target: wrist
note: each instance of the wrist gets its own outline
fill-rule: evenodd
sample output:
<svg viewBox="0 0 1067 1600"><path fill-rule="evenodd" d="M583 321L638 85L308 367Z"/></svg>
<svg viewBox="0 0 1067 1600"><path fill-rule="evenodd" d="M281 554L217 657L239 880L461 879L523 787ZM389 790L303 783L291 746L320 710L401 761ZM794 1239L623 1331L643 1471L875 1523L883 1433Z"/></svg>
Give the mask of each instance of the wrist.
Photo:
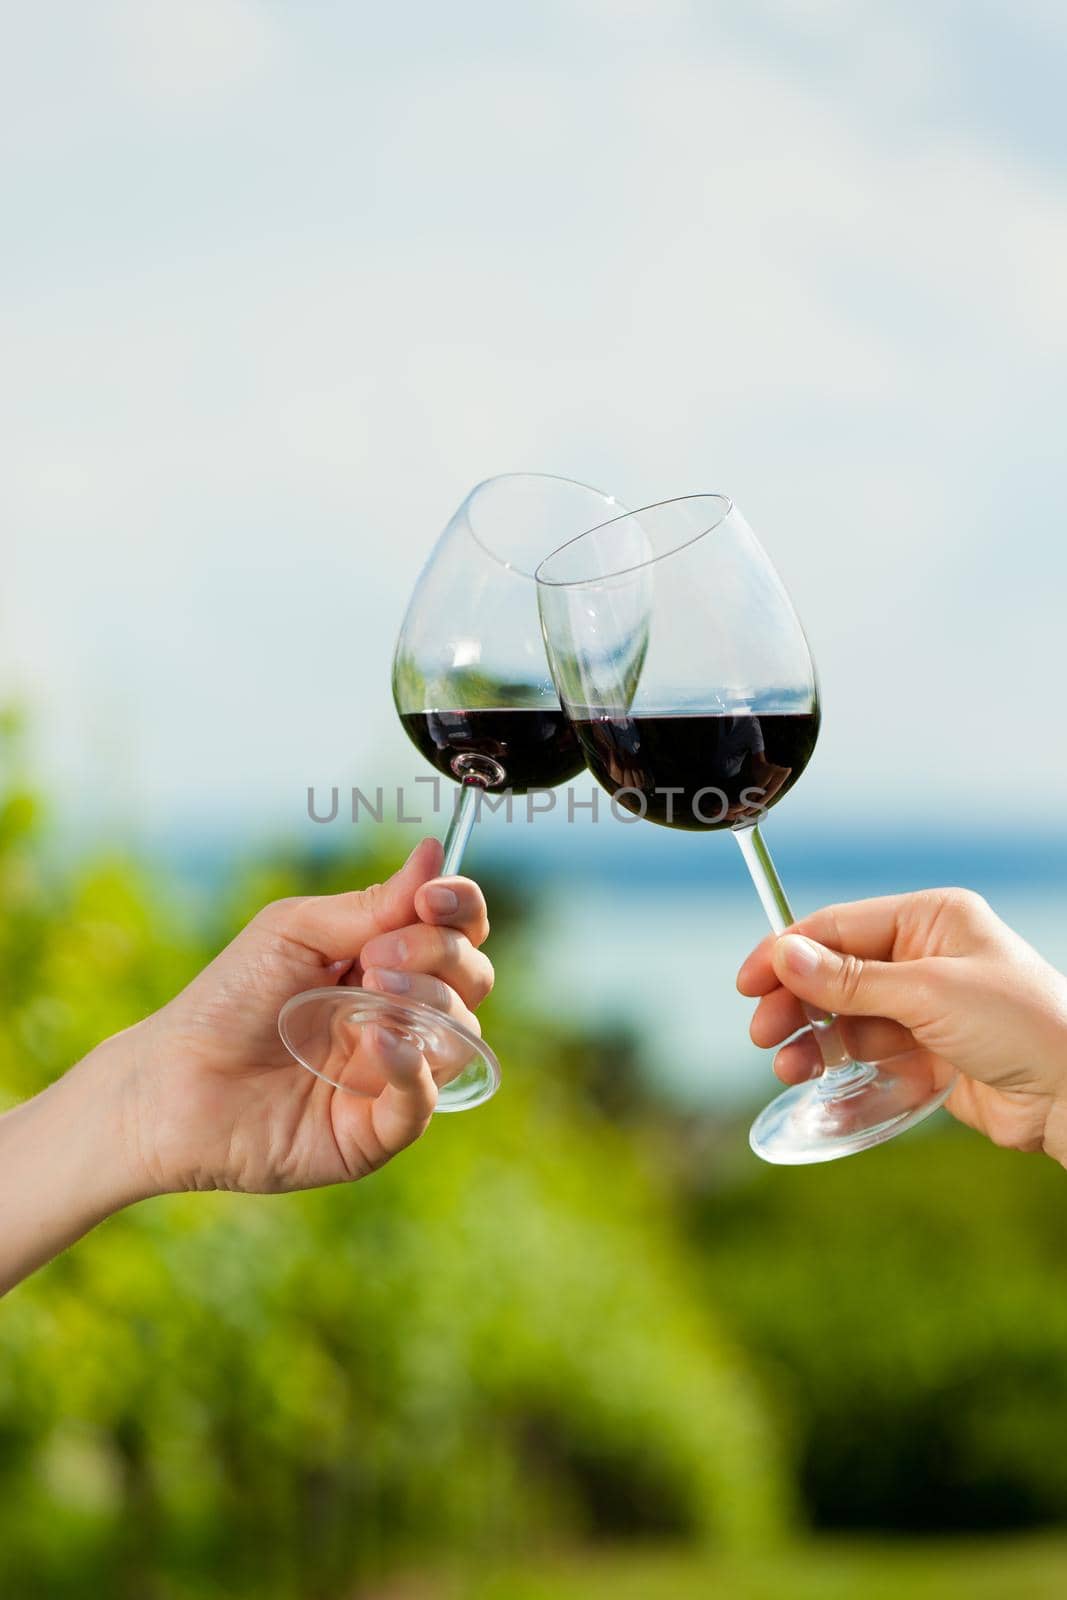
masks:
<svg viewBox="0 0 1067 1600"><path fill-rule="evenodd" d="M145 1149L143 1104L151 1071L151 1017L98 1044L59 1084L69 1085L72 1096L76 1093L89 1129L88 1142L101 1169L98 1181L91 1185L96 1200L110 1214L140 1200L165 1192L168 1186L160 1180L149 1151Z"/></svg>
<svg viewBox="0 0 1067 1600"><path fill-rule="evenodd" d="M105 1042L85 1061L101 1079L106 1079L115 1098L114 1122L119 1147L114 1154L127 1205L134 1200L214 1186L204 1181L196 1168L203 1141L199 1133L195 1109L196 1097L187 1079L184 1090L176 1080L175 1062L188 1059L188 1042L173 1023L171 1007L167 1006Z"/></svg>
<svg viewBox="0 0 1067 1600"><path fill-rule="evenodd" d="M48 1166L60 1174L71 1212L87 1227L153 1193L137 1147L132 1109L135 1096L136 1059L131 1029L104 1041L25 1107L31 1147L48 1153Z"/></svg>
<svg viewBox="0 0 1067 1600"><path fill-rule="evenodd" d="M0 1213L4 1225L0 1233L0 1293L71 1244L103 1219L151 1192L128 1139L127 1099L136 1061L124 1034L102 1045L37 1096L0 1117Z"/></svg>

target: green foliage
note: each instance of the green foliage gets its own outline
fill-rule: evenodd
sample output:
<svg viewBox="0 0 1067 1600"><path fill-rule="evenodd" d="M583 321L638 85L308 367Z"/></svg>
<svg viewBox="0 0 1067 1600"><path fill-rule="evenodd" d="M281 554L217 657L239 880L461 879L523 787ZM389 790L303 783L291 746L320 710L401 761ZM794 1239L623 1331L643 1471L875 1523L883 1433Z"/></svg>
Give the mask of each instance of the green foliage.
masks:
<svg viewBox="0 0 1067 1600"><path fill-rule="evenodd" d="M0 1594L31 1595L338 1597L403 1563L433 1563L460 1551L506 1552L561 1535L671 1531L729 1549L766 1544L787 1522L788 1496L777 1438L743 1353L702 1298L668 1190L630 1134L599 1117L581 1086L585 1041L511 1014L500 1000L486 1020L507 1067L507 1091L475 1116L444 1119L387 1171L355 1187L291 1197L178 1196L119 1215L7 1298L0 1323ZM10 1101L37 1089L99 1040L167 999L263 897L380 877L386 861L275 861L254 866L220 898L203 930L182 921L164 889L123 861L96 862L49 880L30 798L13 792L0 812L0 1087ZM493 940L507 963L507 899Z"/></svg>
<svg viewBox="0 0 1067 1600"><path fill-rule="evenodd" d="M855 1159L822 1169L778 1170L751 1166L726 1189L710 1185L695 1202L694 1230L704 1252L708 1300L728 1304L746 1347L761 1358L781 1415L791 1417L803 1493L814 1519L823 1525L924 1530L1023 1526L1067 1518L1067 1462L1061 1444L1067 1430L1067 1192L1063 1170L1044 1159L1003 1152L943 1118L938 1125Z"/></svg>

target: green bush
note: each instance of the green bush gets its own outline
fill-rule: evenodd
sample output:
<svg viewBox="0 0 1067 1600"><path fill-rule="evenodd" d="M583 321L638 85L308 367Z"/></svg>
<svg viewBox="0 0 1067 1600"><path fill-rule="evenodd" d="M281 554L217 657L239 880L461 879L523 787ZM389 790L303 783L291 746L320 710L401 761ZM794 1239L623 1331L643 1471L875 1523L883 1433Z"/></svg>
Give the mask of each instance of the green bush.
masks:
<svg viewBox="0 0 1067 1600"><path fill-rule="evenodd" d="M860 1157L824 1168L793 1170L747 1166L726 1189L710 1184L694 1200L694 1233L705 1261L708 1301L727 1307L747 1350L759 1357L779 1415L790 1420L804 1499L815 1522L824 1526L936 1530L1014 1527L1067 1519L1067 1248L1067 1178L1045 1159L1001 1151L944 1117L931 1127Z"/></svg>

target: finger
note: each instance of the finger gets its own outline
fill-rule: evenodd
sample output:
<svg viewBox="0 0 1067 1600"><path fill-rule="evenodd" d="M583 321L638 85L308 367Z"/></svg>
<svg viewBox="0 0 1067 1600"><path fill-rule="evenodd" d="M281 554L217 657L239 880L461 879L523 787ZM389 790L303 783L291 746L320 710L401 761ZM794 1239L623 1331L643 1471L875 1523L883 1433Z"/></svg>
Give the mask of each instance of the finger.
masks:
<svg viewBox="0 0 1067 1600"><path fill-rule="evenodd" d="M914 907L915 895L904 894L829 905L799 920L787 931L803 934L832 949L843 950L862 958L887 959L892 953L906 905ZM769 993L780 982L772 960L778 937L772 934L764 938L743 962L737 977L738 992L753 998Z"/></svg>
<svg viewBox="0 0 1067 1600"><path fill-rule="evenodd" d="M948 1111L958 1120L993 1139L995 1143L1019 1150L1037 1151L1043 1147L1043 1134L1035 1133L1034 1108L1029 1096L1016 1097L993 1089L989 1085L960 1074L945 1104Z"/></svg>
<svg viewBox="0 0 1067 1600"><path fill-rule="evenodd" d="M455 929L416 923L397 932L380 936L370 941L360 954L364 971L374 968L403 972L433 974L457 991L465 1003L473 1010L492 990L494 973L491 962Z"/></svg>
<svg viewBox="0 0 1067 1600"><path fill-rule="evenodd" d="M749 1030L752 1041L761 1048L767 1048L777 1045L807 1025L808 1021L800 1001L788 990L779 984L772 992L764 995L754 1011Z"/></svg>
<svg viewBox="0 0 1067 1600"><path fill-rule="evenodd" d="M805 935L818 943L866 960L886 961L891 958L904 914L909 907L914 911L916 896L912 894L900 894L830 905L798 920L789 931Z"/></svg>
<svg viewBox="0 0 1067 1600"><path fill-rule="evenodd" d="M911 1031L889 1018L839 1018L839 1024L846 1046L853 1055L863 1059L879 1059L883 1056L896 1054L913 1047L914 1041ZM810 1022L801 1002L787 990L780 988L762 999L752 1019L750 1034L754 1042L763 1049L778 1045L799 1031L808 1027Z"/></svg>
<svg viewBox="0 0 1067 1600"><path fill-rule="evenodd" d="M466 1006L458 993L440 978L431 975L371 968L364 971L362 982L363 987L402 1001L413 1000L441 1011L461 1024L476 1035L480 1036L480 1025L474 1013Z"/></svg>
<svg viewBox="0 0 1067 1600"><path fill-rule="evenodd" d="M846 1046L855 1060L876 1063L891 1062L915 1051L914 1041L909 1032L884 1019L860 1019L841 1026ZM782 1081L788 1084L805 1081L823 1071L823 1059L814 1036L809 1029L782 1046L774 1058L773 1069Z"/></svg>
<svg viewBox="0 0 1067 1600"><path fill-rule="evenodd" d="M773 1062L773 1070L780 1081L789 1086L807 1081L822 1071L823 1063L813 1036L809 1032L785 1045L776 1053Z"/></svg>
<svg viewBox="0 0 1067 1600"><path fill-rule="evenodd" d="M379 1036L375 1043L387 1081L384 1090L371 1102L370 1119L376 1149L370 1152L375 1165L380 1165L416 1140L428 1126L437 1101L437 1090L427 1062L415 1046L398 1038L386 1028L376 1028L372 1031Z"/></svg>
<svg viewBox="0 0 1067 1600"><path fill-rule="evenodd" d="M775 934L768 934L743 962L737 976L736 985L741 994L754 998L767 993L780 985L772 964L771 955L776 938Z"/></svg>
<svg viewBox="0 0 1067 1600"><path fill-rule="evenodd" d="M843 950L863 959L887 959L891 956L905 910L914 906L916 897L912 893L830 905L796 921L787 931L804 935L832 949ZM773 956L779 935L771 934L762 940L742 965L738 977L738 987L742 993L754 996L767 993L772 986Z"/></svg>
<svg viewBox="0 0 1067 1600"><path fill-rule="evenodd" d="M925 959L897 962L862 959L852 953L844 954L791 931L777 940L771 957L783 985L813 1006L849 1016L888 1016L913 1029L935 1010L938 962Z"/></svg>
<svg viewBox="0 0 1067 1600"><path fill-rule="evenodd" d="M430 1031L420 1028L426 1058L435 1082L439 1088L459 1075L475 1054L467 1034L480 1039L481 1029L477 1019L453 989L435 976L384 971L374 968L364 975L364 987L386 995L396 995L402 1004L412 999L440 1011L458 1024L466 1032L458 1032L452 1028L443 1028Z"/></svg>
<svg viewBox="0 0 1067 1600"><path fill-rule="evenodd" d="M415 920L415 894L439 871L442 853L440 841L428 837L417 845L401 868L383 883L339 894L281 901L265 908L256 920L292 943L306 947L328 965L354 959L368 940L384 931L401 928Z"/></svg>
<svg viewBox="0 0 1067 1600"><path fill-rule="evenodd" d="M320 1004L314 1003L298 1009L297 1017L305 1016L302 1026L304 1048L300 1056L330 1083L363 1100L374 1099L388 1084L388 1062L399 1052L402 1067L405 1059L401 1046L417 1055L419 1051L400 1018L382 1016L381 1023L371 1023L344 1006L330 1010L328 1030L322 1027L323 1010Z"/></svg>
<svg viewBox="0 0 1067 1600"><path fill-rule="evenodd" d="M482 945L488 937L490 929L485 898L480 886L469 879L457 877L435 879L419 888L415 896L415 909L417 917L424 923L450 926L462 932L475 947Z"/></svg>

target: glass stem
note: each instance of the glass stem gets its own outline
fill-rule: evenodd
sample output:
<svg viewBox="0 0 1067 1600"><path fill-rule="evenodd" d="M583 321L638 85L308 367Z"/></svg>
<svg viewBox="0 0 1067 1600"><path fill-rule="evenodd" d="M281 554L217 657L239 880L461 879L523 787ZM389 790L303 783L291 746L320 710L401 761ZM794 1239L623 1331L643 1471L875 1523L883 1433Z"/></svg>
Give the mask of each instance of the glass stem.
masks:
<svg viewBox="0 0 1067 1600"><path fill-rule="evenodd" d="M876 1068L852 1060L842 1037L838 1018L802 1001L802 1006L823 1059L824 1070L818 1081L820 1092L829 1095L853 1091L876 1075ZM758 824L734 830L734 835L773 931L781 935L796 920Z"/></svg>
<svg viewBox="0 0 1067 1600"><path fill-rule="evenodd" d="M458 873L477 813L479 794L486 785L476 778L468 777L463 781L457 794L452 818L444 838L444 856L441 871L441 876L448 876Z"/></svg>

